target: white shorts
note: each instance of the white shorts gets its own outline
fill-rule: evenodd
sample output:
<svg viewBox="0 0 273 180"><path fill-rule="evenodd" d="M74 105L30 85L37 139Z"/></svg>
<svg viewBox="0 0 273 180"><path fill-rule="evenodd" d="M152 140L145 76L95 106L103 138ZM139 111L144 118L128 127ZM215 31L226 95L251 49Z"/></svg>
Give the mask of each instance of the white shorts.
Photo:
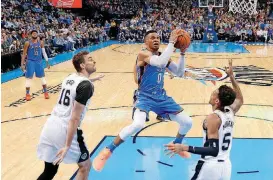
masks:
<svg viewBox="0 0 273 180"><path fill-rule="evenodd" d="M231 176L231 163L229 159L224 161L218 162L217 160L215 161L205 161L199 160L196 166L195 173L191 180L230 180Z"/></svg>
<svg viewBox="0 0 273 180"><path fill-rule="evenodd" d="M56 160L56 156L59 150L65 146L66 139L67 135L67 127L63 125L62 126L61 120L51 116L47 121L43 127L38 146L37 153L39 159L44 161L50 163L54 162ZM82 135L82 131L78 128L76 133L73 138L72 143L63 161L65 164L79 163L89 159L89 153L84 142L84 139Z"/></svg>

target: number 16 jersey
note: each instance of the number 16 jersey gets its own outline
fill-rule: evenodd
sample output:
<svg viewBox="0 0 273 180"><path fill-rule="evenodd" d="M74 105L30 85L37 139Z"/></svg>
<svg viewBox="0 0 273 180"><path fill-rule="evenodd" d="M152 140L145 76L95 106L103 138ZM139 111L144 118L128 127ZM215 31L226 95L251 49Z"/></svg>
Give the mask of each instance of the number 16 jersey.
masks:
<svg viewBox="0 0 273 180"><path fill-rule="evenodd" d="M224 109L224 112L219 110L215 110L214 113L218 115L221 120L221 124L218 131L219 139L219 151L217 157L209 156L201 156L202 159L206 161L221 160L228 160L230 155L230 151L232 146L233 133L234 119L234 113L232 109L230 107L226 106ZM207 139L208 139L206 126L206 122L204 120L203 125L203 137L204 147L206 147L208 146Z"/></svg>
<svg viewBox="0 0 273 180"><path fill-rule="evenodd" d="M69 121L71 118L72 113L75 101L76 101L81 104L85 105L85 108L81 115L80 120L81 123L89 106L91 96L92 96L94 91L94 87L90 80L87 78L76 73L69 75L62 83L60 94L56 104L52 112L51 116L54 116L57 121L61 121L60 123L64 125L64 126L68 126Z"/></svg>

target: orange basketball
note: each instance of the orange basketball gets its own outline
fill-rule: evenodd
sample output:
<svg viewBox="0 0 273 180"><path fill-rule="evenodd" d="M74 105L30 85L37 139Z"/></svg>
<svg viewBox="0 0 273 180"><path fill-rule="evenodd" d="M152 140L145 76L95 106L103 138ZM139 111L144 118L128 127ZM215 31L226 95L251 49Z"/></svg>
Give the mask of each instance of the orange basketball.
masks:
<svg viewBox="0 0 273 180"><path fill-rule="evenodd" d="M191 42L190 34L186 31L182 29L177 32L180 33L182 32L182 35L178 37L178 39L174 46L175 48L180 49L185 49L189 47Z"/></svg>

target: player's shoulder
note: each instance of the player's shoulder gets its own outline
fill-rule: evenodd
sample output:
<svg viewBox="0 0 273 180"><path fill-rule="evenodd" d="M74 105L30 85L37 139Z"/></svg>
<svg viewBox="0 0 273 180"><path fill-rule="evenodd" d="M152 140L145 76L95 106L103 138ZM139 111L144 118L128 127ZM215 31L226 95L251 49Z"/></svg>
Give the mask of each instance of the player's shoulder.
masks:
<svg viewBox="0 0 273 180"><path fill-rule="evenodd" d="M26 45L28 45L26 46L30 45L30 41L27 41L23 44Z"/></svg>
<svg viewBox="0 0 273 180"><path fill-rule="evenodd" d="M150 51L146 50L142 49L144 50L141 50L138 54L138 61L144 61L144 59L145 59L152 55L152 53Z"/></svg>
<svg viewBox="0 0 273 180"><path fill-rule="evenodd" d="M142 57L149 56L152 54L152 53L146 49L142 49L138 54L138 56L144 56Z"/></svg>
<svg viewBox="0 0 273 180"><path fill-rule="evenodd" d="M216 123L220 123L221 121L221 120L218 114L214 113L209 114L206 118L206 122L208 123L212 123L212 124Z"/></svg>

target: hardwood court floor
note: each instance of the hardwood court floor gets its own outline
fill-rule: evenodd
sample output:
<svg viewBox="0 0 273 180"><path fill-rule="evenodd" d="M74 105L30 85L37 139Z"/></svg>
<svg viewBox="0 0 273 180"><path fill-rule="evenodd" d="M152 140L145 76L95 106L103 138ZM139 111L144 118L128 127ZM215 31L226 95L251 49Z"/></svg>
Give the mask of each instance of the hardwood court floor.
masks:
<svg viewBox="0 0 273 180"><path fill-rule="evenodd" d="M187 136L192 137L202 137L201 124L205 116L212 111L208 103L211 92L221 85L226 84L230 85L221 70L228 64L228 58L234 58L233 62L237 78L244 96L245 104L237 115L235 127L235 137L248 138L273 138L273 46L245 46L249 53L242 54L234 53L230 54L220 53L187 53L186 58L186 64L191 69L202 74L207 75L213 74L222 80L217 81L215 85L207 80L206 85L196 80L190 79L181 79L175 78L171 80L166 74L165 79L165 87L169 96L171 96L179 103L180 103L188 114L193 116L193 126ZM37 79L33 79L31 87L31 93L35 93L35 98L28 102L24 102L25 88L25 79L22 77L2 84L2 117L1 121L2 129L2 179L9 180L27 180L36 179L43 170L43 163L37 159L36 153L36 149L42 127L52 110L57 100L61 82L68 75L74 71L71 61L68 61L54 66L49 70L46 69L46 78L49 88L50 96L50 100L45 100L40 92L41 88L41 82ZM132 100L133 92L137 87L134 82L133 73L133 66L135 62L137 52L141 49L141 44L127 45L122 45L118 44L101 49L92 53L97 63L97 72L94 76L101 74L106 75L103 79L94 83L95 87L95 93L93 97L88 111L82 125L83 130L89 150L92 151L101 139L106 135L116 135L125 126L131 123ZM168 122L153 126L139 135L175 136L177 132L178 126L172 122ZM55 179L69 179L78 167L75 165L68 165L62 164ZM156 122L155 115L151 113L151 120L148 124ZM180 56L176 52L172 58L176 60Z"/></svg>

